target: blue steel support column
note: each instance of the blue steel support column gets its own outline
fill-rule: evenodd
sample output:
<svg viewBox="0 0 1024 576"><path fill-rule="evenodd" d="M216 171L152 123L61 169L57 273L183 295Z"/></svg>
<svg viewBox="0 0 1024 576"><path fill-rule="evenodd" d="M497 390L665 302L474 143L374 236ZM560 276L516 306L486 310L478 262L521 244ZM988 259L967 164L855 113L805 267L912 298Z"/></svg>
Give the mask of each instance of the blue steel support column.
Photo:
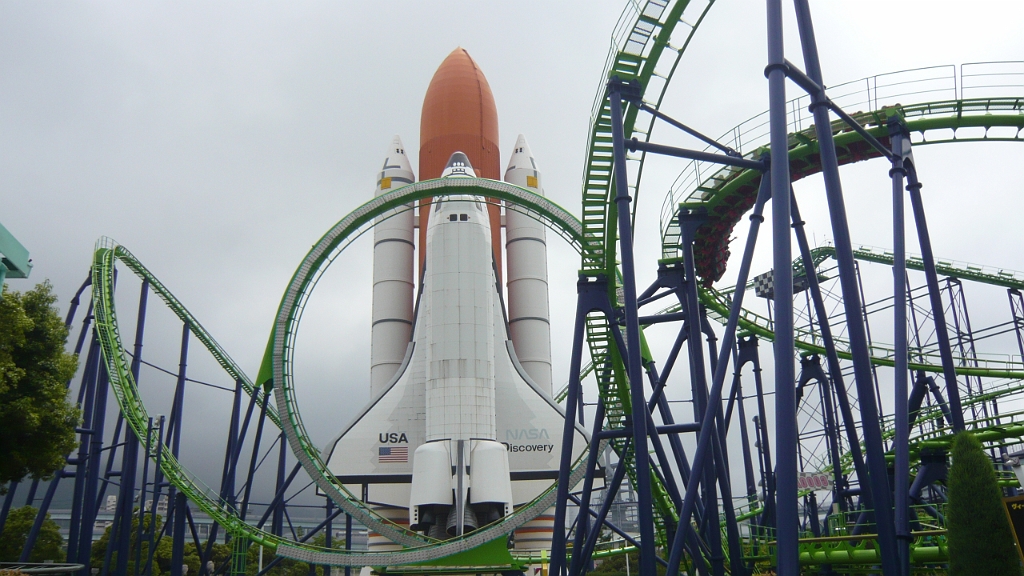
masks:
<svg viewBox="0 0 1024 576"><path fill-rule="evenodd" d="M52 501L61 478L65 476L64 471L58 471L49 485L46 493L40 505L40 511L37 515L28 535L20 557L18 561L27 562L46 517L46 513Z"/></svg>
<svg viewBox="0 0 1024 576"><path fill-rule="evenodd" d="M84 572L89 573L91 558L91 549L95 520L97 515L96 498L102 454L102 448L109 383L109 379L105 364L101 363L99 367L99 371L94 400L91 426L90 451L83 506L82 526L78 551L79 557L79 562L85 566Z"/></svg>
<svg viewBox="0 0 1024 576"><path fill-rule="evenodd" d="M792 201L792 215L794 228L814 309L825 350L830 377L842 417L852 460L859 482L864 483L868 475L856 428L856 420L853 414L836 348L815 267L796 200L794 195ZM863 492L866 501L870 507L870 490Z"/></svg>
<svg viewBox="0 0 1024 576"><path fill-rule="evenodd" d="M29 493L26 497L25 505L29 506L33 505L35 500L39 484L39 479L34 479L30 487ZM2 523L0 523L0 531L2 531Z"/></svg>
<svg viewBox="0 0 1024 576"><path fill-rule="evenodd" d="M246 519L253 480L258 460L264 426L266 419L266 413L270 395L265 393L262 403L259 416L257 422L257 429L254 438L252 450L241 503L239 515L242 520Z"/></svg>
<svg viewBox="0 0 1024 576"><path fill-rule="evenodd" d="M1008 295L1014 331L1017 340L1019 352L1024 356L1024 297L1018 289L1012 288L1008 290Z"/></svg>
<svg viewBox="0 0 1024 576"><path fill-rule="evenodd" d="M606 484L605 489L605 495L600 510L594 515L595 521L595 529L588 535L587 540L579 550L579 554L583 557L590 557L596 544L597 539L600 534L600 527L607 524L606 519L611 506L620 487L625 475L626 467L620 463L615 468L611 481ZM628 448L630 439L626 438L624 446ZM578 550L574 549L574 557Z"/></svg>
<svg viewBox="0 0 1024 576"><path fill-rule="evenodd" d="M725 417L721 401L715 416L718 436L713 437L712 445L716 466L716 472L724 504L723 509L726 525L726 533L731 563L731 574L738 576L744 575L743 555L733 500L727 441L729 422ZM731 346L728 353L724 348L721 352L716 348L717 340L707 316L706 308L702 305L698 305L698 312L702 330L706 335L708 344L710 365L713 373L717 371L719 357L725 364L731 356ZM696 299L696 279L694 275L694 296ZM723 387L725 377L723 372Z"/></svg>
<svg viewBox="0 0 1024 576"><path fill-rule="evenodd" d="M121 468L122 472L118 498L118 507L114 522L118 522L117 534L119 539L115 547L112 542L108 544L108 549L116 549L119 553L115 573L121 575L127 574L128 567L131 529L136 474L137 470L139 441L133 431L127 430ZM141 366L144 334L149 287L149 279L144 279L141 287L136 330L131 369L133 379L138 385ZM111 552L108 550L108 558L104 561L103 575L106 576Z"/></svg>
<svg viewBox="0 0 1024 576"><path fill-rule="evenodd" d="M279 501L272 504L273 510L271 524L271 532L278 536L284 535L284 502L283 491L285 488L285 473L287 449L287 443L283 431L279 438L279 454L277 472L276 492L280 496Z"/></svg>
<svg viewBox="0 0 1024 576"><path fill-rule="evenodd" d="M237 459L235 445L241 442L239 435L239 416L242 409L242 380L235 380L234 385L234 392L231 405L231 414L227 429L227 445L224 449L224 462L220 477L220 500L231 509L237 509L234 500L234 465ZM226 544L231 535L225 529L224 534L224 543ZM216 538L211 537L210 543ZM253 403L249 403L250 409Z"/></svg>
<svg viewBox="0 0 1024 576"><path fill-rule="evenodd" d="M121 470L114 471L113 467L117 457L117 449L127 444L127 440L121 441L122 428L125 433L130 431L124 427L124 418L122 413L118 411L115 425L112 437L107 447L103 449L107 454L105 469L95 499L95 509L99 510L103 504L107 489L111 483L111 477L120 476Z"/></svg>
<svg viewBox="0 0 1024 576"><path fill-rule="evenodd" d="M333 549L333 524L332 520L333 506L333 501L327 496L325 505L326 523L324 530L325 534L325 547L328 549ZM330 565L323 565L323 576L331 576L331 569Z"/></svg>
<svg viewBox="0 0 1024 576"><path fill-rule="evenodd" d="M760 225L763 220L763 210L769 196L770 174L763 174L755 206L750 218L751 222L737 279L736 288L722 342L722 346L708 397L709 401L701 422L710 424L714 422L721 404L723 387L728 364L729 355L736 340L736 331L756 241ZM712 456L708 451L712 449L711 440L717 433L714 425L702 425L700 432L690 474L691 480L687 485L679 516L679 526L688 526L695 507L698 488L697 478L701 476L703 467ZM686 530L679 529L676 534L670 549L667 573L671 576L678 575L683 550L681 541ZM683 243L684 249L688 251L684 258L693 263L692 244Z"/></svg>
<svg viewBox="0 0 1024 576"><path fill-rule="evenodd" d="M934 324L947 391L947 398L952 418L953 431L959 432L965 429L962 406L960 397L944 311L931 243L920 190L922 186L917 177L916 168L911 162L906 165L908 182L907 189L909 193L920 245Z"/></svg>
<svg viewBox="0 0 1024 576"><path fill-rule="evenodd" d="M18 562L29 562L29 556L43 526L43 523L46 519L46 510L50 509L50 504L53 500L53 496L56 492L60 479L67 476L63 470L58 470L50 484L46 489L46 494L39 506L43 516L36 514L36 520L33 524L28 536L25 540L25 546L22 550L22 557L18 558Z"/></svg>
<svg viewBox="0 0 1024 576"><path fill-rule="evenodd" d="M783 576L793 576L799 573L798 551L799 519L797 489L797 460L798 429L796 411L794 361L793 296L791 265L791 203L785 87L786 82L781 0L767 0L768 64L765 71L769 83L771 172L772 202L775 336L774 340L776 433L776 505L777 573Z"/></svg>
<svg viewBox="0 0 1024 576"><path fill-rule="evenodd" d="M841 288L860 407L872 499L874 507L882 570L886 576L897 575L897 565L894 524L892 518L891 495L880 427L880 417L875 399L874 381L863 316L853 253L826 97L822 92L811 95L811 104L820 150L820 157L836 250L835 255L838 264ZM819 86L824 86L810 11L807 0L794 0L807 75ZM781 161L787 161L785 154L785 129L779 142ZM792 545L792 562L796 562L796 535L794 531ZM776 75L782 80L784 71L781 67ZM784 108L780 107L779 112L784 122ZM776 271L788 269L777 265ZM779 438L779 446L787 445ZM780 543L784 534L780 528ZM795 563L791 569L797 570Z"/></svg>
<svg viewBox="0 0 1024 576"><path fill-rule="evenodd" d="M172 541L172 549L170 570L171 576L182 576L182 568L185 534L187 498L184 493L179 492L175 494L175 500L173 505L176 510L173 518Z"/></svg>
<svg viewBox="0 0 1024 576"><path fill-rule="evenodd" d="M753 367L758 414L753 417L755 429L756 446L759 453L759 460L764 490L764 507L759 526L775 528L775 486L774 467L770 447L770 438L768 433L766 405L758 351L758 338L752 334L749 338L741 338L738 343L740 367L749 361Z"/></svg>
<svg viewBox="0 0 1024 576"><path fill-rule="evenodd" d="M908 407L909 347L907 328L906 264L904 200L904 161L909 155L911 144L905 129L897 117L890 117L888 125L893 156L891 171L893 214L893 249L894 255L893 272L894 298L893 305L895 369L894 384L895 437L894 442L895 457L894 472L895 527L900 576L910 576L910 561L909 490L910 486L909 441L910 425Z"/></svg>
<svg viewBox="0 0 1024 576"><path fill-rule="evenodd" d="M75 480L72 503L71 517L68 540L67 559L69 563L78 563L78 546L80 538L82 509L85 500L84 491L84 483L88 456L93 400L100 352L98 338L93 334L80 387L78 404L82 407L83 422L81 428L77 430L80 434L80 441L77 456L72 462L75 466Z"/></svg>
<svg viewBox="0 0 1024 576"><path fill-rule="evenodd" d="M190 331L190 324L183 321L178 371L174 397L168 427L168 437L166 441L171 450L172 455L177 458L179 454L181 431L183 421L184 399ZM176 496L177 490L175 486L168 485L168 511L165 521L173 525L177 511L175 508L177 500ZM180 545L176 541L174 545Z"/></svg>
<svg viewBox="0 0 1024 576"><path fill-rule="evenodd" d="M834 486L833 491L833 502L837 504L841 512L846 512L847 508L844 494L847 487L846 475L843 470L839 439L839 433L833 408L831 387L828 379L820 365L820 357L815 356L802 358L801 363L813 363L814 369L818 383L819 393L825 424L826 443L829 449L833 471Z"/></svg>
<svg viewBox="0 0 1024 576"><path fill-rule="evenodd" d="M239 434L239 425L241 406L241 399L243 390L240 378L236 383L233 406L229 426L229 440L225 455L224 475L221 488L222 497L227 505L233 509L237 509L235 498L235 477L237 461L235 457L237 453L236 445L241 443L241 438Z"/></svg>
<svg viewBox="0 0 1024 576"><path fill-rule="evenodd" d="M352 516L346 513L345 534L345 550L350 551L352 548ZM345 570L345 576L351 576L351 567L346 565Z"/></svg>
<svg viewBox="0 0 1024 576"><path fill-rule="evenodd" d="M13 502L19 482L17 481L9 482L7 495L5 496L3 504L0 510L0 531L1 533Z"/></svg>
<svg viewBox="0 0 1024 576"><path fill-rule="evenodd" d="M149 512L149 522L147 533L149 545L147 559L142 571L143 574L149 574L153 561L156 545L156 524L157 510L162 490L163 478L161 467L162 459L165 446L165 420L164 415L159 415L156 447L157 451L154 474L152 505ZM145 504L141 502L143 509Z"/></svg>
<svg viewBox="0 0 1024 576"><path fill-rule="evenodd" d="M740 425L741 443L743 453L744 469L748 502L752 511L757 501L757 493L756 480L753 468L746 418L742 388L740 381L740 371L737 365L735 369L737 398L738 420Z"/></svg>
<svg viewBox="0 0 1024 576"><path fill-rule="evenodd" d="M577 521L577 526L574 536L573 552L569 568L570 576L583 573L589 570L589 556L585 558L579 552L583 550L585 540L589 540L590 532L590 521L589 514L593 484L593 474L588 473L585 478L580 503L580 511ZM604 420L604 401L600 398L594 419L591 440L587 462L588 472L596 469L601 441L599 436ZM602 526L596 523L593 527L593 532L598 533Z"/></svg>
<svg viewBox="0 0 1024 576"><path fill-rule="evenodd" d="M570 362L570 371L563 429L558 482L556 492L556 502L550 565L549 572L552 576L561 576L566 568L566 539L565 520L570 486L568 487L574 434L574 422L576 418L578 391L580 384L580 371L585 334L586 318L591 309L588 303L591 285L598 284L589 278L581 276L577 286L578 299L573 338L573 345ZM597 288L602 289L605 285L602 281Z"/></svg>
<svg viewBox="0 0 1024 576"><path fill-rule="evenodd" d="M653 361L646 367L652 382L653 392L647 408L652 411L656 405L664 425L669 426L674 425L675 421L663 392L667 377L671 371L682 343L685 341L686 329L681 329L666 364L664 373L659 376ZM676 465L680 472L681 482L684 487L690 480L690 467L684 451L679 433L674 432L668 434ZM701 576L707 576L708 569L704 558L699 553L699 543L696 532L686 527L687 532L685 545L689 547L690 554L697 572ZM698 498L694 508L694 516L699 524L704 513L703 502ZM681 508L682 497L673 493L674 501L678 500L677 508ZM618 485L613 482L614 488L609 490L609 494L618 489ZM667 534L670 539L674 539L674 531ZM675 492L679 489L674 486L668 486ZM676 530L685 528L677 525ZM662 464L667 469L668 465Z"/></svg>
<svg viewBox="0 0 1024 576"><path fill-rule="evenodd" d="M625 324L627 344L626 354L631 401L635 467L638 499L638 515L640 534L640 569L642 574L655 574L656 569L652 494L650 482L650 467L647 436L646 404L641 364L641 356L633 250L633 232L631 227L629 206L632 200L629 194L622 117L622 102L619 83L614 78L609 85L608 97L610 105L612 130L614 182L616 192L615 203L617 208L619 240L624 298Z"/></svg>
<svg viewBox="0 0 1024 576"><path fill-rule="evenodd" d="M704 362L701 335L701 315L693 257L693 242L697 229L708 219L704 209L690 210L680 208L677 218L680 226L683 251L685 283L681 303L686 314L688 359L695 421L705 427L713 429L712 436L718 436L715 413L702 417L709 406L707 379ZM716 576L723 576L725 572L724 559L719 522L719 502L716 481L716 466L703 466L703 473L693 473L690 481L700 481L703 491L702 498L705 508L705 520L708 529L704 536L708 546L712 573ZM713 449L709 456L716 465L718 454Z"/></svg>
<svg viewBox="0 0 1024 576"><path fill-rule="evenodd" d="M231 472L233 482L237 482L237 474L238 464L245 438L246 438L259 394L261 389L257 387L250 396L244 419L242 420L241 430L238 435L234 445L234 451L231 456L231 464L233 468ZM235 500L237 510L237 493L233 493L232 496Z"/></svg>
<svg viewBox="0 0 1024 576"><path fill-rule="evenodd" d="M141 546L143 531L145 512L145 504L147 488L148 470L150 460L149 456L152 446L153 419L149 416L147 426L147 430L145 450L143 461L143 472L139 498L139 508L138 523L136 533L136 538L134 570L134 576L139 576L141 565Z"/></svg>

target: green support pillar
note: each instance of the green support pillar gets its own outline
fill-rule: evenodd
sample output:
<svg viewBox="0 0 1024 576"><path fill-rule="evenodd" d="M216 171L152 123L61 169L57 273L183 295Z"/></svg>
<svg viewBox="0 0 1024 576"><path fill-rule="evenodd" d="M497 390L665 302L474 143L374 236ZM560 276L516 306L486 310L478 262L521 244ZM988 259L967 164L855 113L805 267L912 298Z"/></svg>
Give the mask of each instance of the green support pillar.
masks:
<svg viewBox="0 0 1024 576"><path fill-rule="evenodd" d="M233 534L231 542L232 548L230 565L227 573L231 576L246 576L246 566L249 544L248 539L243 536L238 534Z"/></svg>

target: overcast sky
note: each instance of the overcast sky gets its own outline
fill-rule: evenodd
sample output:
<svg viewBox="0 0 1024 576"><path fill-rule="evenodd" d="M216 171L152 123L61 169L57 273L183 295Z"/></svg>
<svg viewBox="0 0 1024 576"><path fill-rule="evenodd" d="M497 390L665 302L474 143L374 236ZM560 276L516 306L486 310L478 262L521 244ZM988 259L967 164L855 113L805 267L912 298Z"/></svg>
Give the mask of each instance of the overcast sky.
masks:
<svg viewBox="0 0 1024 576"><path fill-rule="evenodd" d="M95 240L104 234L125 245L181 299L251 376L255 376L281 292L305 252L334 223L372 196L375 176L393 134L402 136L416 168L420 106L435 67L458 45L467 49L488 77L498 107L503 167L518 133L526 134L543 174L547 196L577 215L590 112L622 1L579 2L520 2L254 3L0 2L0 221L29 249L35 265L30 282L11 281L14 290L50 278L63 306L86 276ZM1024 2L816 2L812 3L826 84L834 84L885 72L931 65L1024 58ZM1019 239L1021 151L1016 144L928 147L917 152L937 254L1024 271ZM319 442L328 440L368 398L370 249L363 241L341 256L318 291L305 315L297 376L305 422ZM764 3L718 0L689 47L666 98L666 111L714 136L766 109ZM854 242L890 246L886 167L876 162L844 170ZM566 379L577 258L566 246L555 246L550 257L556 385ZM653 279L660 200L681 165L661 161L650 166L639 218L640 283ZM831 236L817 178L797 186L810 231L820 243ZM170 368L177 364L177 333L170 322L168 335L153 338L152 353ZM787 58L802 63L787 2ZM771 262L762 242L761 271Z"/></svg>

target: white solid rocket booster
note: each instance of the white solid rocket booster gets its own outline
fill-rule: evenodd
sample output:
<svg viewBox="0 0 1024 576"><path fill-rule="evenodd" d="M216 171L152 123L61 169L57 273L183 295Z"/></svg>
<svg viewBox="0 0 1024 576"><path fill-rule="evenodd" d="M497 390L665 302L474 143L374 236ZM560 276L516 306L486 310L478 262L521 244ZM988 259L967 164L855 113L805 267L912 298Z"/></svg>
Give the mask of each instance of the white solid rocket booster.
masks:
<svg viewBox="0 0 1024 576"><path fill-rule="evenodd" d="M415 212L411 209L382 221L379 218L374 228L373 284L371 342L371 398L377 397L402 364L410 340L413 320L414 266L413 222ZM375 197L414 182L415 178L400 138L396 135L391 144L378 178Z"/></svg>
<svg viewBox="0 0 1024 576"><path fill-rule="evenodd" d="M509 331L517 357L523 368L538 386L550 396L552 389L552 378L546 245L544 225L531 217L507 206L506 211L506 248ZM523 135L519 135L504 177L506 182L531 190L543 196L541 176L532 153Z"/></svg>

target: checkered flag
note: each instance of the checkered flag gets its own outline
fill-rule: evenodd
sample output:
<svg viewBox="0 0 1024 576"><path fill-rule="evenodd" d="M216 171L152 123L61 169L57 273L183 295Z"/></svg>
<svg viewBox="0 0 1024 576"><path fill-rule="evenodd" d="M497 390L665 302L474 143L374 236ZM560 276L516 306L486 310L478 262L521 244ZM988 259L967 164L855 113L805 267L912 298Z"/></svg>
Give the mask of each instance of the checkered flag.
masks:
<svg viewBox="0 0 1024 576"><path fill-rule="evenodd" d="M753 286L756 296L767 299L774 299L774 270L769 271L753 278ZM796 294L808 289L809 282L805 274L793 275L793 292Z"/></svg>

